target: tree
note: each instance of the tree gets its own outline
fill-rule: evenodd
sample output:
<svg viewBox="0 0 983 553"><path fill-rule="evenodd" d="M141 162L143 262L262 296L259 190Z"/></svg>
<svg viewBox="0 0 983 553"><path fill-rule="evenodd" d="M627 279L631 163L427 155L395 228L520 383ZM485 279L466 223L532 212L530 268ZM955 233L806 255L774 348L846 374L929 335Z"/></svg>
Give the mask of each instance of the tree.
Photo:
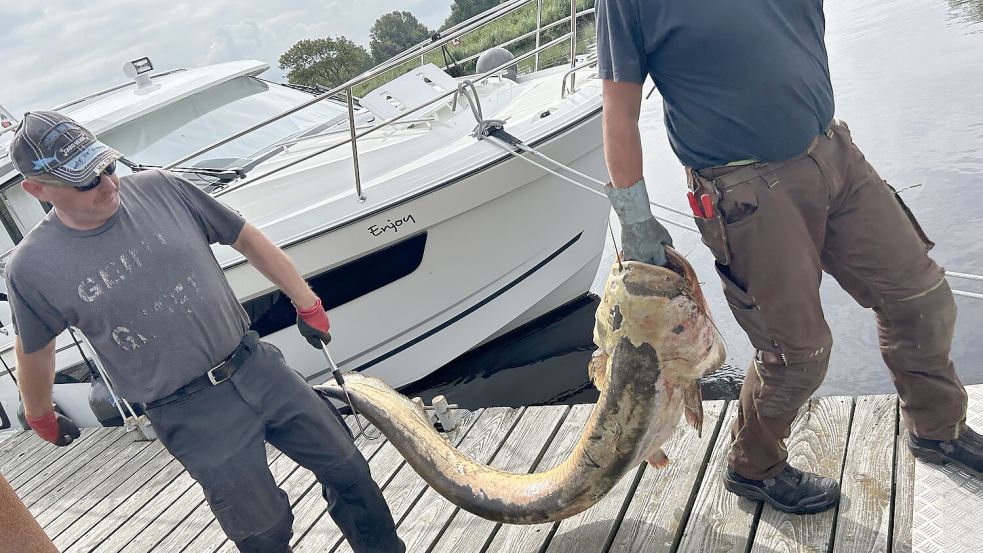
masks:
<svg viewBox="0 0 983 553"><path fill-rule="evenodd" d="M441 29L445 29L464 21L500 3L500 0L453 0L451 7L451 13L442 25Z"/></svg>
<svg viewBox="0 0 983 553"><path fill-rule="evenodd" d="M356 76L371 66L371 58L365 48L342 36L334 38L308 39L299 41L279 58L279 67L287 71L288 83L312 86L318 85L333 88Z"/></svg>
<svg viewBox="0 0 983 553"><path fill-rule="evenodd" d="M377 18L370 31L370 49L372 56L377 64L387 60L410 47L415 45L428 38L431 32L408 11L394 11Z"/></svg>

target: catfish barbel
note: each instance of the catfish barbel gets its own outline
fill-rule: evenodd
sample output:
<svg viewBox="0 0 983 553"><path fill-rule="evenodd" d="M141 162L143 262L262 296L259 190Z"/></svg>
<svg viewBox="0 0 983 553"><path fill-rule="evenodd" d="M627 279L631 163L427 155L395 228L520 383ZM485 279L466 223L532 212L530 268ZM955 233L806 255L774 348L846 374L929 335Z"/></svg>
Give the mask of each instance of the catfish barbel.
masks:
<svg viewBox="0 0 983 553"><path fill-rule="evenodd" d="M631 469L646 461L660 468L669 462L662 448L685 410L687 420L699 430L702 424L702 405L698 379L718 369L726 357L723 341L713 323L693 269L681 255L667 247L668 268L629 261L613 266L595 317L594 340L598 347L589 364L589 375L601 394L576 446L563 462L545 471L533 473L508 473L479 463L457 450L435 429L421 408L380 380L353 372L344 376L354 407L386 436L418 474L436 491L462 509L487 519L510 524L535 524L568 518L594 505ZM345 393L336 383L316 386L334 398L345 402Z"/></svg>

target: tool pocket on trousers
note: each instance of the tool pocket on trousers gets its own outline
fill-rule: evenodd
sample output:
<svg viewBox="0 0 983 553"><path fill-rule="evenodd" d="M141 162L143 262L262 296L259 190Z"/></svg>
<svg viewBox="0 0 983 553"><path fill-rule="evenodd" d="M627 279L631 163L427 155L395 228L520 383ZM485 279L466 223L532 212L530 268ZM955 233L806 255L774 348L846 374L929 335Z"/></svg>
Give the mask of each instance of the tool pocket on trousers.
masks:
<svg viewBox="0 0 983 553"><path fill-rule="evenodd" d="M727 268L716 263L715 268L722 283L724 295L737 322L746 333L752 345L758 350L776 352L777 348L772 338L763 314L752 296L748 293L729 276Z"/></svg>
<svg viewBox="0 0 983 553"><path fill-rule="evenodd" d="M717 262L723 265L728 265L730 262L730 251L727 243L726 230L720 217L716 217L709 219L695 217L694 219L701 235L702 242L709 248Z"/></svg>
<svg viewBox="0 0 983 553"><path fill-rule="evenodd" d="M905 203L896 189L885 181L885 184L888 188L904 213L918 236L928 250L933 248L935 243L929 239L927 235L911 211Z"/></svg>

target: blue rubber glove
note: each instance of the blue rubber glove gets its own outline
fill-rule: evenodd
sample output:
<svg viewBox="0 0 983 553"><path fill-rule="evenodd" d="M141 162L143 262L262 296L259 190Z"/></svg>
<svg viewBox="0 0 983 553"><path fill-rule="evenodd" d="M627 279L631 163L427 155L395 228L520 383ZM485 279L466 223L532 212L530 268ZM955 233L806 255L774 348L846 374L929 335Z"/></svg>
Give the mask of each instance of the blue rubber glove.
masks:
<svg viewBox="0 0 983 553"><path fill-rule="evenodd" d="M622 250L624 259L662 266L666 264L665 246L672 246L672 240L666 228L656 220L651 211L644 179L640 180L628 188L615 188L609 185L603 188L620 220L622 228L621 234Z"/></svg>

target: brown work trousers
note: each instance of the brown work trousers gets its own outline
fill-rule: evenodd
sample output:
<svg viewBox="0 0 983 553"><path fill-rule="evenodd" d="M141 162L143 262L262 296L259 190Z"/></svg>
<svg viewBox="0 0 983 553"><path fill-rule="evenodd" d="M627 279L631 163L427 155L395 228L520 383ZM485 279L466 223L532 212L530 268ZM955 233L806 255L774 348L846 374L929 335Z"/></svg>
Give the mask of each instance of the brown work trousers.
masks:
<svg viewBox="0 0 983 553"><path fill-rule="evenodd" d="M898 392L906 426L919 438L946 440L957 436L964 422L968 398L948 356L955 322L955 305L943 271L927 254L931 243L892 187L882 180L853 143L847 125L835 120L802 155L788 161L687 171L690 188L699 199L705 193L716 208L712 218L696 218L705 244L712 250L725 295L733 313L757 351L742 387L738 416L733 429L729 464L738 474L751 479L769 479L782 471L787 463L786 441L798 410L818 388L826 373L833 339L821 308L819 290L822 272L830 274L861 305L875 311L882 355Z"/></svg>

